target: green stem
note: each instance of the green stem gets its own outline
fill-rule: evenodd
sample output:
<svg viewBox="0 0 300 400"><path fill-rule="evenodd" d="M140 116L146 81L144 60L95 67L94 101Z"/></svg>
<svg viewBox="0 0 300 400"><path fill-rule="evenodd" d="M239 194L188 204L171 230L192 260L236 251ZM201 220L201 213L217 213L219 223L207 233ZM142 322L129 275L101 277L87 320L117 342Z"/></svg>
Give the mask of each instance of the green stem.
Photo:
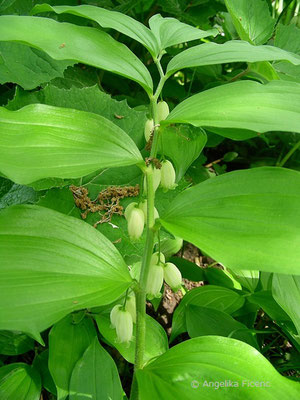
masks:
<svg viewBox="0 0 300 400"><path fill-rule="evenodd" d="M155 193L153 189L153 171L151 166L145 170L147 189L147 207L146 242L142 262L139 284L136 294L136 309L137 313L136 334L135 359L134 375L131 392L130 400L138 400L138 391L136 379L136 371L143 368L144 361L145 343L146 324L145 320L146 316L146 287L151 257L153 252L155 232L154 223L154 203Z"/></svg>
<svg viewBox="0 0 300 400"><path fill-rule="evenodd" d="M299 147L300 149L300 142L299 140L285 156L281 161L282 162L277 163L278 168L279 167L283 167L284 165L288 160L295 152Z"/></svg>

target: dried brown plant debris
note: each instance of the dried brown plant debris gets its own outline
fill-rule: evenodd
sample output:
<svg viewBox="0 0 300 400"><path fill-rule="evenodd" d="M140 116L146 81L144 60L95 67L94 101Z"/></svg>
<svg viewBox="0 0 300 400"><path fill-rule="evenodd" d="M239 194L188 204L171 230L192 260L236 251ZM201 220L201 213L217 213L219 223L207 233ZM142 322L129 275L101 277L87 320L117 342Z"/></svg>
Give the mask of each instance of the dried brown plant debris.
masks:
<svg viewBox="0 0 300 400"><path fill-rule="evenodd" d="M139 186L138 184L134 186L111 186L101 191L97 196L95 200L90 200L88 189L83 186L77 187L73 185L70 186L70 189L73 195L75 204L77 207L83 211L81 214L82 219L86 219L88 213L100 213L101 219L94 224L94 228L98 225L106 222L110 222L113 215L123 215L124 210L122 205L120 204L120 200L127 197L135 197L139 195Z"/></svg>

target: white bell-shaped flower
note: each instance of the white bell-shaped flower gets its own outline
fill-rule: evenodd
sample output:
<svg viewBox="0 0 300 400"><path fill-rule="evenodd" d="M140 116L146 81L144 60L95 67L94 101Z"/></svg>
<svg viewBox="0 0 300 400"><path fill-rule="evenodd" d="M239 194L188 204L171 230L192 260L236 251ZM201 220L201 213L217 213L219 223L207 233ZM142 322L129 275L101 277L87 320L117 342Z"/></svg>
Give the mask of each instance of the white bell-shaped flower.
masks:
<svg viewBox="0 0 300 400"><path fill-rule="evenodd" d="M123 343L127 343L132 339L133 331L133 322L132 317L129 311L125 310L122 305L117 305L112 309L110 317L112 326L116 329L117 338L118 342Z"/></svg>
<svg viewBox="0 0 300 400"><path fill-rule="evenodd" d="M150 264L146 287L147 298L151 300L152 299L156 297L160 297L161 295L160 291L163 284L164 272L162 265L156 265Z"/></svg>
<svg viewBox="0 0 300 400"><path fill-rule="evenodd" d="M165 264L163 269L165 282L169 285L174 292L176 292L181 288L182 282L182 277L181 273L175 264L169 262Z"/></svg>
<svg viewBox="0 0 300 400"><path fill-rule="evenodd" d="M142 210L138 208L133 208L130 212L127 219L128 224L127 225L128 233L131 240L136 240L140 238L143 232L144 228L145 219L144 218L144 214Z"/></svg>
<svg viewBox="0 0 300 400"><path fill-rule="evenodd" d="M161 179L161 170L156 168L153 168L151 165L151 167L153 170L153 191L155 192L157 189L160 183ZM147 188L146 175L144 178L144 193L147 194Z"/></svg>
<svg viewBox="0 0 300 400"><path fill-rule="evenodd" d="M134 292L133 294L127 297L125 308L131 315L133 323L136 323L136 298Z"/></svg>
<svg viewBox="0 0 300 400"><path fill-rule="evenodd" d="M174 189L177 185L175 184L176 176L175 170L172 164L169 160L166 160L162 162L161 173L161 178L160 183L161 187L165 190L170 190Z"/></svg>
<svg viewBox="0 0 300 400"><path fill-rule="evenodd" d="M167 259L178 252L182 247L183 243L183 239L176 237L174 239L168 238L162 241L160 245L160 249L162 253L163 252L166 258Z"/></svg>
<svg viewBox="0 0 300 400"><path fill-rule="evenodd" d="M145 139L147 143L150 139L153 132L154 124L154 123L153 119L148 119L145 124L144 133Z"/></svg>
<svg viewBox="0 0 300 400"><path fill-rule="evenodd" d="M165 263L165 257L163 253L162 252L158 253L160 252L156 252L152 254L150 264L154 265L158 265L161 261L161 263Z"/></svg>
<svg viewBox="0 0 300 400"><path fill-rule="evenodd" d="M143 211L145 220L146 223L147 219L147 201L146 199L144 200L143 201L139 203L139 208ZM158 219L159 217L159 215L157 210L154 206L154 219Z"/></svg>
<svg viewBox="0 0 300 400"><path fill-rule="evenodd" d="M166 119L169 114L169 108L168 104L164 101L162 101L157 104L157 108L158 120L159 122Z"/></svg>
<svg viewBox="0 0 300 400"><path fill-rule="evenodd" d="M131 212L134 208L138 207L138 203L136 202L131 202L126 208L124 214L126 220L128 220L128 218Z"/></svg>

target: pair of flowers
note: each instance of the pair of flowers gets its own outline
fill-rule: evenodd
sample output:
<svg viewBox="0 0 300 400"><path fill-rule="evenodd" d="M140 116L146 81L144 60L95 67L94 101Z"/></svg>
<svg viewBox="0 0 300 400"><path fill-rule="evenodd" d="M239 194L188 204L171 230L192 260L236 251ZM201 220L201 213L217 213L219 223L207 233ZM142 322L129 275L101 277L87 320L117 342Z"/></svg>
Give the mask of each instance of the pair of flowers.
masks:
<svg viewBox="0 0 300 400"><path fill-rule="evenodd" d="M161 290L164 280L171 287L174 292L181 288L182 278L181 274L177 267L173 263L167 262L166 264L164 254L157 252L152 255L147 279L146 288L147 297L149 300L161 296ZM110 319L112 328L116 329L117 340L121 343L129 343L133 335L133 324L136 323L136 307L135 294L131 293L125 300L124 305L118 304L113 307L110 314Z"/></svg>

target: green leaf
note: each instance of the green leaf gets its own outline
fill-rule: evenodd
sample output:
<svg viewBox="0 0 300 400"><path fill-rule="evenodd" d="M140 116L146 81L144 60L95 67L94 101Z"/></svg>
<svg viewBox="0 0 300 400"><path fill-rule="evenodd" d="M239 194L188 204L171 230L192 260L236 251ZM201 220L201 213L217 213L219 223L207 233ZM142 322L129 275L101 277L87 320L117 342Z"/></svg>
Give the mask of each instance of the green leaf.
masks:
<svg viewBox="0 0 300 400"><path fill-rule="evenodd" d="M300 196L300 172L281 168L269 167L258 168L231 172L205 181L181 193L171 204L166 214L161 216L161 224L174 235L180 237L192 243L216 260L232 270L248 269L291 274L299 274L300 244L299 240L300 212L299 208ZM288 262L285 254L289 254Z"/></svg>
<svg viewBox="0 0 300 400"><path fill-rule="evenodd" d="M170 341L173 341L175 337L182 333L187 331L185 313L188 305L202 306L223 311L230 314L242 307L244 303L244 298L234 291L223 287L210 285L206 285L200 287L194 288L185 295L174 312L172 323L172 331Z"/></svg>
<svg viewBox="0 0 300 400"><path fill-rule="evenodd" d="M106 119L95 114L80 111L37 104L31 104L17 111L10 111L4 108L0 108L0 128L2 132L0 139L0 149L3 153L0 163L0 171L9 178L20 184L28 184L40 179L49 177L64 178L77 178L105 167L133 165L141 162L142 158L135 144L125 132Z"/></svg>
<svg viewBox="0 0 300 400"><path fill-rule="evenodd" d="M242 288L239 282L234 278L230 272L225 269L223 270L218 268L210 267L209 268L205 268L204 271L206 279L210 284L215 285L226 287L230 289L234 289L241 290Z"/></svg>
<svg viewBox="0 0 300 400"><path fill-rule="evenodd" d="M2 330L4 331L0 331L0 354L7 355L17 355L25 353L34 348L34 340L30 338L26 335L21 332L15 331L8 331Z"/></svg>
<svg viewBox="0 0 300 400"><path fill-rule="evenodd" d="M176 170L176 182L180 181L191 164L198 158L206 143L207 139L206 133L200 128L196 128L190 125L180 125L176 126L163 126L160 130L160 134L159 153L168 157L172 160Z"/></svg>
<svg viewBox="0 0 300 400"><path fill-rule="evenodd" d="M77 363L73 371L70 384L70 400L83 400L88 398L98 400L105 400L109 399L118 400L123 400L123 391L120 380L118 371L114 361L110 355L103 348L96 337L88 348L87 348L82 357Z"/></svg>
<svg viewBox="0 0 300 400"><path fill-rule="evenodd" d="M159 53L168 47L185 42L203 38L210 36L215 36L218 34L218 30L216 29L205 31L183 23L178 20L174 18L163 18L160 14L156 14L151 17L149 21L149 25L157 40L159 44Z"/></svg>
<svg viewBox="0 0 300 400"><path fill-rule="evenodd" d="M56 61L43 52L17 43L0 42L0 57L2 61L0 64L0 83L12 82L17 84L28 90L34 89L41 84L58 77L62 77L65 69L69 66L74 64L74 62L66 61Z"/></svg>
<svg viewBox="0 0 300 400"><path fill-rule="evenodd" d="M0 209L16 204L35 203L38 199L38 194L31 188L26 186L15 184L12 182L8 180L3 178L3 181L6 181L8 185L10 182L11 186L10 188L2 197L1 194L1 188L0 189ZM0 182L0 188L1 184Z"/></svg>
<svg viewBox="0 0 300 400"><path fill-rule="evenodd" d="M151 359L162 354L168 350L168 339L165 331L159 323L148 315L146 315L146 336L144 357L143 359L145 363ZM119 343L117 339L116 330L112 328L108 312L95 316L95 318L99 331L108 342L119 351L122 356L130 363L134 364L135 358L135 345L136 325L134 324L133 338L128 345L123 343Z"/></svg>
<svg viewBox="0 0 300 400"><path fill-rule="evenodd" d="M254 292L258 284L259 280L259 275L260 275L259 271L255 270L241 270L235 269L232 273L236 280L241 283L242 286L251 292Z"/></svg>
<svg viewBox="0 0 300 400"><path fill-rule="evenodd" d="M232 18L235 27L241 39L246 40L253 44L259 45L265 43L272 35L275 24L275 20L271 17L269 8L267 2L264 0L225 0L225 4Z"/></svg>
<svg viewBox="0 0 300 400"><path fill-rule="evenodd" d="M36 356L33 362L33 366L38 370L41 376L42 382L42 387L44 388L49 392L56 396L56 387L49 371L48 364L49 353L49 349L47 349Z"/></svg>
<svg viewBox="0 0 300 400"><path fill-rule="evenodd" d="M224 44L206 43L192 47L180 53L173 58L168 65L167 70L167 75L169 76L181 69L208 65L229 63L236 62L248 62L250 63L262 61L287 60L296 65L300 65L300 56L273 46L254 46L245 41L233 40L235 41L228 41Z"/></svg>
<svg viewBox="0 0 300 400"><path fill-rule="evenodd" d="M24 92L17 89L14 99L5 107L11 110L17 110L32 103L40 103L58 107L68 108L95 113L109 120L122 129L133 139L139 149L143 149L145 145L144 132L144 127L147 119L146 115L146 111L138 111L129 107L126 100L120 101L113 99L110 95L100 91L97 85L91 87L77 88L73 87L69 89L59 88L49 83L44 89L37 92Z"/></svg>
<svg viewBox="0 0 300 400"><path fill-rule="evenodd" d="M265 85L252 81L240 81L213 88L192 96L175 107L164 122L163 120L160 124L185 123L189 123L195 126L223 128L232 128L256 131L262 133L270 131L279 131L296 132L300 133L300 84L292 82L277 81L273 81ZM222 135L222 129L217 133Z"/></svg>
<svg viewBox="0 0 300 400"><path fill-rule="evenodd" d="M211 335L229 337L240 340L258 349L258 344L256 339L245 325L237 321L230 315L222 311L206 307L188 305L186 311L186 324L188 333L191 338Z"/></svg>
<svg viewBox="0 0 300 400"><path fill-rule="evenodd" d="M69 60L82 63L106 70L124 76L137 82L150 94L153 86L151 77L147 69L142 63L125 45L118 42L106 33L94 28L78 26L67 23L60 23L48 18L21 16L0 16L0 40L19 42L43 51L56 60Z"/></svg>
<svg viewBox="0 0 300 400"><path fill-rule="evenodd" d="M299 308L300 296L300 276L287 275L279 274L274 274L272 284L272 292L273 296L276 301L280 306L289 316L293 322L297 330L299 338L300 336L300 312Z"/></svg>
<svg viewBox="0 0 300 400"><path fill-rule="evenodd" d="M156 39L152 32L145 25L125 14L90 5L82 5L73 7L63 6L57 6L53 7L48 4L38 4L33 8L32 13L33 14L52 11L58 14L67 13L83 17L94 21L104 28L112 28L137 41L144 45L154 57L158 52L158 44Z"/></svg>
<svg viewBox="0 0 300 400"><path fill-rule="evenodd" d="M257 292L253 293L246 299L253 304L257 304L261 309L269 315L272 320L276 321L277 325L284 321L290 321L289 317L286 313L278 304L275 300L270 289Z"/></svg>
<svg viewBox="0 0 300 400"><path fill-rule="evenodd" d="M40 376L38 372L35 368L23 363L12 363L14 364L9 364L0 368L0 398L4 400L39 400L41 392L41 381Z"/></svg>
<svg viewBox="0 0 300 400"><path fill-rule="evenodd" d="M0 270L1 280L0 300L3 308L0 319L0 329L19 330L29 334L41 342L39 333L72 311L111 303L126 291L132 281L126 265L115 247L101 234L84 222L76 219L42 207L26 205L10 207L0 212L0 256L2 260Z"/></svg>
<svg viewBox="0 0 300 400"><path fill-rule="evenodd" d="M76 363L80 359L87 348L96 336L96 331L91 319L84 318L81 322L75 324L73 315L69 315L54 325L51 330L49 336L49 362L48 360L49 369L57 389L57 396L59 400L64 400L69 394L69 385L72 373Z"/></svg>
<svg viewBox="0 0 300 400"><path fill-rule="evenodd" d="M145 400L161 399L170 400L177 398L181 400L196 400L203 399L208 400L235 399L259 400L263 398L289 400L300 396L300 385L280 375L270 363L256 350L247 344L237 340L223 337L209 336L191 339L175 346L141 370L137 371L140 399ZM262 382L257 384L254 382Z"/></svg>

